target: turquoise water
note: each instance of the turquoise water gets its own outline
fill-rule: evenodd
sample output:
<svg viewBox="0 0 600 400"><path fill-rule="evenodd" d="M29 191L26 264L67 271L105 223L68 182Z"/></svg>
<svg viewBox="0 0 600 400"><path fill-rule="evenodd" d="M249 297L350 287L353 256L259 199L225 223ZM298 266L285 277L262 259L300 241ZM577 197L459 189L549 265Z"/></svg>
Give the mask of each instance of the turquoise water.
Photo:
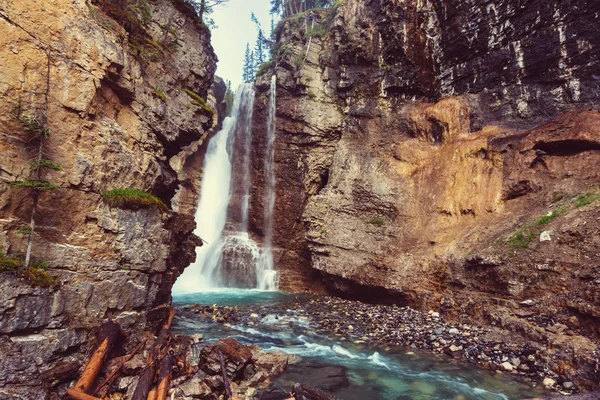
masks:
<svg viewBox="0 0 600 400"><path fill-rule="evenodd" d="M487 371L475 368L468 364L456 361L446 356L409 349L383 347L366 344L355 344L342 337L318 335L312 331L310 318L301 311L283 307L275 314L260 313L247 321L240 321L229 326L210 322L203 322L189 314L177 316L173 328L174 332L187 334L202 333L208 342L229 336L245 344L256 344L268 351L280 350L302 357L302 362L290 366L286 372L276 379L275 383L289 390L295 382L300 382L327 390L344 400L380 399L385 400L446 400L504 400L536 397L540 392L502 375L493 375ZM251 290L228 289L199 294L194 294L175 297L174 302L177 307L193 304L210 305L214 304L254 308L260 311L264 305L274 305L298 297L292 294Z"/></svg>

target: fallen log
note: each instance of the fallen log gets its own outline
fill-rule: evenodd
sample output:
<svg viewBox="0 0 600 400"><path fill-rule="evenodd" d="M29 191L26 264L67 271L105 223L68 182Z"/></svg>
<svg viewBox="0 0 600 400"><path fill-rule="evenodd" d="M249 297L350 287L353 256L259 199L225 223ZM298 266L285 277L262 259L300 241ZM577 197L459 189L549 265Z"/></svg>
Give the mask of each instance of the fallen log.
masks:
<svg viewBox="0 0 600 400"><path fill-rule="evenodd" d="M147 400L156 400L157 398L157 392L156 388L152 388L154 389L151 389L148 395Z"/></svg>
<svg viewBox="0 0 600 400"><path fill-rule="evenodd" d="M101 399L91 395L89 395L74 389L67 389L66 392L67 394L76 400L101 400Z"/></svg>
<svg viewBox="0 0 600 400"><path fill-rule="evenodd" d="M91 357L80 378L74 386L74 392L86 393L90 389L102 367L104 362L116 344L125 336L119 324L109 321L101 325L97 338L98 345Z"/></svg>
<svg viewBox="0 0 600 400"><path fill-rule="evenodd" d="M293 388L293 397L297 400L338 400L336 397L326 392L320 390L300 383L296 383Z"/></svg>
<svg viewBox="0 0 600 400"><path fill-rule="evenodd" d="M156 366L159 359L161 349L166 341L169 334L169 330L175 313L175 311L172 307L168 318L161 330L148 357L147 365L140 375L138 383L132 396L132 400L147 400L153 383L156 371Z"/></svg>
<svg viewBox="0 0 600 400"><path fill-rule="evenodd" d="M224 389L225 389L226 397L225 399L228 399L232 397L232 394L225 364L223 355L221 350L218 351L222 375L223 375Z"/></svg>
<svg viewBox="0 0 600 400"><path fill-rule="evenodd" d="M171 373L173 365L173 356L167 356L162 359L160 366L158 380L157 394L156 399L159 400L166 400L167 393L169 388L169 384L171 379Z"/></svg>
<svg viewBox="0 0 600 400"><path fill-rule="evenodd" d="M121 363L103 382L102 384L97 387L93 394L97 394L104 386L112 380L123 367L125 364L127 362L139 351L141 347L145 344L146 340L144 339Z"/></svg>

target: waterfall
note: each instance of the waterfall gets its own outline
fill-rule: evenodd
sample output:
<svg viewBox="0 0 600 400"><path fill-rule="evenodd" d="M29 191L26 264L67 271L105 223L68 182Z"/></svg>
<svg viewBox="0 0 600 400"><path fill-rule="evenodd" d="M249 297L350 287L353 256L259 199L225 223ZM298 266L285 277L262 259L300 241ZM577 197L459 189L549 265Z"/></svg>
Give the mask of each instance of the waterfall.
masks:
<svg viewBox="0 0 600 400"><path fill-rule="evenodd" d="M196 249L197 256L195 262L187 268L175 284L173 290L175 294L193 293L208 289L227 287L257 288L264 290L275 290L277 286L277 274L274 268L272 249L273 215L275 196L274 151L275 129L276 81L273 76L269 104L269 112L267 124L267 140L264 169L266 186L265 190L264 219L265 238L262 248L251 238L248 231L251 179L252 119L254 99L254 91L250 85L242 85L235 94L232 116L225 119L221 130L209 141L204 161L200 198L195 218L197 225L195 233L205 241L205 245ZM239 221L227 213L234 193L240 194L239 203ZM241 180L237 181L241 187L233 188L232 169L234 162L241 172ZM239 222L234 223L231 218Z"/></svg>
<svg viewBox="0 0 600 400"><path fill-rule="evenodd" d="M257 273L259 288L268 289L274 289L276 285L276 273L274 269L274 261L272 247L273 227L273 223L275 199L275 177L274 164L275 142L276 112L276 77L274 74L271 79L268 117L267 122L267 143L266 152L264 160L265 182L264 215L264 229L263 260Z"/></svg>

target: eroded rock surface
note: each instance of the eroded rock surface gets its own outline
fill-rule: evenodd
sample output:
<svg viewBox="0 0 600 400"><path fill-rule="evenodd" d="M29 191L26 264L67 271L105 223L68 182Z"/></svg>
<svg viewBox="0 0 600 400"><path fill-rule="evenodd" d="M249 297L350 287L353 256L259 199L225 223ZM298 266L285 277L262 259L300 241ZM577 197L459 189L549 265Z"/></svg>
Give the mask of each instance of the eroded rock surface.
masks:
<svg viewBox="0 0 600 400"><path fill-rule="evenodd" d="M88 330L111 317L130 332L157 327L168 312L171 288L178 275L195 257L195 247L201 243L194 233L193 207L172 204L180 213L153 208L132 210L111 207L102 200L101 191L117 188L138 189L153 193L168 205L186 177L180 166L202 143L218 116L209 106L219 102L217 96L208 96L216 66L216 57L210 45L210 35L192 11L168 0L144 2L137 8L119 9L114 1L62 1L25 3L11 0L0 3L0 97L0 252L7 254L25 253L28 239L17 232L30 221L33 199L30 189L8 187L6 183L29 178L33 160L28 117L41 115L51 133L44 144L44 157L61 165L61 171L46 170L43 177L61 188L40 193L32 255L47 262L49 274L58 281L53 287L34 287L11 272L0 272L0 335L2 339L0 377L0 392L9 397L46 398L50 387L63 394L64 384L80 373L79 365L88 350ZM135 23L119 25L121 13L130 13Z"/></svg>
<svg viewBox="0 0 600 400"><path fill-rule="evenodd" d="M500 326L508 337L546 343L557 360L553 368L561 374L579 374L579 388L597 387L592 366L600 335L597 319L598 299L598 209L600 150L600 92L594 66L598 66L600 35L592 28L600 19L599 5L588 1L565 2L449 1L347 1L332 10L313 10L280 26L278 33L278 57L270 71L258 79L254 119L253 180L250 227L257 236L261 236L264 192L263 172L269 80L272 74L277 75L277 132L276 151L277 197L275 207L275 258L282 289L327 291L355 298L409 305L424 311L439 310L449 317ZM566 326L549 345L538 323L547 318L552 320L543 331L556 330L556 323ZM568 331L580 333L591 340L582 346Z"/></svg>

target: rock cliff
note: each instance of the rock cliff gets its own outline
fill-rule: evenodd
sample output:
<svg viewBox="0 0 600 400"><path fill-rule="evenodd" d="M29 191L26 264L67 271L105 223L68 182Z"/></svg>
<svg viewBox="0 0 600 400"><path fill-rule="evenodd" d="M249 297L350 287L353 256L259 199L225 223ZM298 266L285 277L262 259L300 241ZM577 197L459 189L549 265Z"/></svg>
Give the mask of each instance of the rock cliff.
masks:
<svg viewBox="0 0 600 400"><path fill-rule="evenodd" d="M594 27L600 20L600 3L589 1L520 1L388 0L372 1L344 0L329 10L312 10L284 21L278 28L276 58L268 72L258 79L254 121L254 172L257 184L252 196L251 228L259 236L262 232L263 165L269 76L275 74L278 80L276 163L277 184L275 249L282 289L326 291L371 301L400 303L424 310L438 309L451 318L470 320L498 327L498 334L545 349L548 365L565 379L577 376L580 387L597 387L600 292L599 248L600 146L600 83L596 72L600 50L600 35Z"/></svg>
<svg viewBox="0 0 600 400"><path fill-rule="evenodd" d="M13 256L26 253L28 228L35 197L37 204L32 254L37 263L48 269L50 287L36 286L12 272L0 272L0 398L46 399L50 388L61 390L63 382L78 375L81 361L88 350L90 329L108 318L116 320L127 330L154 329L168 312L171 288L178 275L194 258L199 239L193 235L194 190L184 169L187 155L200 146L217 117L206 101L216 67L216 57L210 45L210 34L185 2L177 0L128 1L110 0L59 0L39 2L0 1L0 153L0 254ZM141 190L152 193L178 213L155 207L110 207L100 193L116 188ZM44 170L42 179L60 187L37 193L29 187L10 187L10 183L30 179L38 151L55 166ZM42 147L32 139L41 129L45 139Z"/></svg>

